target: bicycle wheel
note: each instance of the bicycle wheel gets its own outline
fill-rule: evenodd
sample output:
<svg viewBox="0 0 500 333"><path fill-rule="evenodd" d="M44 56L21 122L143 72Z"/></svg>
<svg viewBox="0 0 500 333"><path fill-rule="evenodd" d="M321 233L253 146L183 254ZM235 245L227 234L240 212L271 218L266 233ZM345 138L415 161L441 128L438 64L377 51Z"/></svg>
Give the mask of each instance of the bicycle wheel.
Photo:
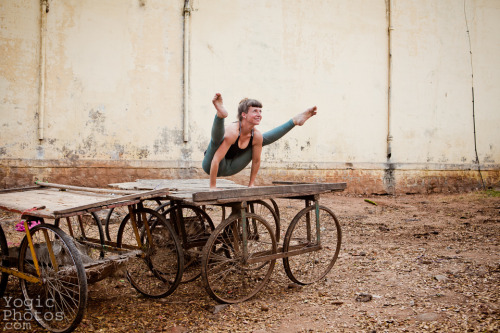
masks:
<svg viewBox="0 0 500 333"><path fill-rule="evenodd" d="M137 230L140 234L141 245L139 248L130 213L127 215L122 222L118 231L117 242L117 247L132 250L140 250L142 253L130 258L126 264L126 271L127 277L133 287L141 293L149 297L158 298L167 296L173 292L177 287L181 280L183 267L183 260L181 244L172 227L159 212L149 209L143 208L134 211L135 223L142 226L141 230ZM152 242L148 241L147 233L144 229L144 221L147 221L150 228L150 233L152 238Z"/></svg>
<svg viewBox="0 0 500 333"><path fill-rule="evenodd" d="M94 213L63 218L63 219L58 218L54 220L54 225L70 236L76 241L75 245L80 253L82 261L85 264L94 262L105 257L105 244L103 228L99 218L96 213Z"/></svg>
<svg viewBox="0 0 500 333"><path fill-rule="evenodd" d="M272 203L273 207L266 202L261 200L251 201L248 202L247 212L248 212L264 217L268 221L273 221L275 226L275 232L276 242L279 242L280 238L280 224L279 211L276 202L272 199L270 199L271 203ZM222 206L222 220L224 220L226 215L226 207Z"/></svg>
<svg viewBox="0 0 500 333"><path fill-rule="evenodd" d="M87 281L85 271L79 254L71 238L58 228L51 225L41 224L31 229L30 233L38 264L39 276L37 272L26 235L21 243L19 255L19 271L40 277L40 283L33 283L20 278L20 285L26 304L34 318L42 327L53 332L69 332L75 329L83 317L87 299Z"/></svg>
<svg viewBox="0 0 500 333"><path fill-rule="evenodd" d="M160 205L155 208L151 207L146 207L149 208L154 209L156 211L164 215L164 213L171 205L172 207L172 201L168 201L162 204L160 201Z"/></svg>
<svg viewBox="0 0 500 333"><path fill-rule="evenodd" d="M113 239L110 235L116 235L117 231L119 227L120 223L123 219L129 212L127 206L120 206L109 209L108 213L107 213L104 225L104 231L106 238L106 240L110 241ZM161 213L165 206L161 204L161 201L157 199L150 199L142 202L144 208L149 208L160 212Z"/></svg>
<svg viewBox="0 0 500 333"><path fill-rule="evenodd" d="M0 224L0 258L7 258L8 256L8 245L2 228ZM4 272L2 272L0 276L0 298L3 297L4 292L5 292L8 281L8 274ZM1 265L3 266L7 266L8 264L7 260L3 259L2 260Z"/></svg>
<svg viewBox="0 0 500 333"><path fill-rule="evenodd" d="M276 214L278 218L279 221L280 219L280 213L279 208L277 203L274 199L270 198L268 200L270 201Z"/></svg>
<svg viewBox="0 0 500 333"><path fill-rule="evenodd" d="M176 204L162 213L170 224L175 226L182 243L184 258L184 268L181 283L185 283L193 281L201 275L201 256L204 245L215 228L213 223L209 215L199 207L193 205L183 204Z"/></svg>
<svg viewBox="0 0 500 333"><path fill-rule="evenodd" d="M270 207L272 206L266 202L261 200L254 201L248 202L248 211L254 214L258 215L262 217L272 225L271 221L274 222L275 228L275 234L276 242L279 242L280 238L280 220L274 208Z"/></svg>
<svg viewBox="0 0 500 333"><path fill-rule="evenodd" d="M223 303L235 303L244 301L254 296L258 291L262 289L269 279L274 268L276 259L262 262L248 263L246 259L254 259L260 256L273 254L277 252L277 247L272 227L261 217L248 212L247 217L247 258L243 252L243 232L241 215L232 215L218 226L212 234L203 249L202 264L202 281L209 295L217 301ZM258 231L258 236L252 229L252 224L248 223L250 219L254 220Z"/></svg>
<svg viewBox="0 0 500 333"><path fill-rule="evenodd" d="M315 251L308 252L297 255L284 258L283 262L285 270L288 276L293 282L303 285L314 283L326 276L336 262L340 249L342 236L339 222L333 212L329 209L323 206L319 206L320 236L320 249ZM317 236L315 205L311 205L301 210L293 219L286 233L284 240L283 251L286 252L298 250L304 250L318 245Z"/></svg>

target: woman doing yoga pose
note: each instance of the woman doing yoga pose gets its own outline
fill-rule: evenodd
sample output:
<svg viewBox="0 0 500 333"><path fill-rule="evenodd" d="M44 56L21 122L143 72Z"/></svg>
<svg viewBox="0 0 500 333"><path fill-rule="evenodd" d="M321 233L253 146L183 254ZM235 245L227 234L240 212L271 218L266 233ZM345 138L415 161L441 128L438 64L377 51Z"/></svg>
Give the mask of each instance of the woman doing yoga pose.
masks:
<svg viewBox="0 0 500 333"><path fill-rule="evenodd" d="M262 105L259 101L252 99L244 99L239 103L238 112L239 121L229 124L225 129L224 124L224 119L229 115L223 104L221 93L216 93L212 101L217 111L213 124L211 134L211 140L206 151L202 166L205 172L210 175L210 189L216 189L216 177L235 175L242 170L252 161L250 177L248 186L253 187L257 173L260 167L260 159L263 146L270 144L274 142L283 136L295 126L302 126L308 119L316 114L316 106L307 109L303 112L298 114L282 125L262 134L259 130L255 128L260 122L262 118Z"/></svg>

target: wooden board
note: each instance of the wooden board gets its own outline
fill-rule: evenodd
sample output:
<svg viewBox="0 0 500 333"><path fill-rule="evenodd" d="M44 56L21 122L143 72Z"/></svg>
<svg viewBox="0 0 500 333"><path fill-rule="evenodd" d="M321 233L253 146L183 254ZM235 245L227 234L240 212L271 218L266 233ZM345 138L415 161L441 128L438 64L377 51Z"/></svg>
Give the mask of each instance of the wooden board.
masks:
<svg viewBox="0 0 500 333"><path fill-rule="evenodd" d="M132 182L109 184L110 186L125 190L144 190L167 189L174 191L181 191L185 192L187 191L194 192L203 190L208 191L209 189L209 179L139 179L134 182ZM245 188L245 186L237 184L235 182L225 179L217 179L217 188Z"/></svg>
<svg viewBox="0 0 500 333"><path fill-rule="evenodd" d="M122 189L152 189L158 187L163 187L170 192L167 197L171 200L178 200L197 205L214 204L222 204L270 198L287 197L306 197L328 192L337 191L343 191L346 187L346 183L315 183L293 182L272 182L276 185L249 188L246 186L237 184L231 181L224 179L217 179L217 190L211 191L209 187L209 179L159 179L143 180L139 179L134 182L111 184L109 185Z"/></svg>
<svg viewBox="0 0 500 333"><path fill-rule="evenodd" d="M88 192L82 191L62 190L54 188L44 188L40 187L37 189L10 191L0 193L0 209L19 213L23 213L35 207L45 207L35 211L29 212L29 216L36 216L50 219L65 216L78 215L79 212L92 211L98 210L110 205L120 203L127 203L159 196L164 196L169 192L166 190L160 190L141 192L125 195L119 195L112 193L98 193L92 192L90 188Z"/></svg>
<svg viewBox="0 0 500 333"><path fill-rule="evenodd" d="M248 188L234 189L227 189L215 191L201 192L193 193L193 202L206 202L215 201L221 203L233 202L278 197L287 197L313 195L333 191L343 191L346 187L346 183L324 183L322 184L308 184L286 185L278 185Z"/></svg>

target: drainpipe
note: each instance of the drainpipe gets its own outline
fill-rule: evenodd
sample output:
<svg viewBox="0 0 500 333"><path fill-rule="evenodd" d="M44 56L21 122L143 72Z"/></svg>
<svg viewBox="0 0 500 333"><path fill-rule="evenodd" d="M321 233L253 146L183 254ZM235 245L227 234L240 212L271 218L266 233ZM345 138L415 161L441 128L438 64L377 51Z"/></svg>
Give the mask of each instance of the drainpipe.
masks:
<svg viewBox="0 0 500 333"><path fill-rule="evenodd" d="M392 7L392 0L386 0L387 15L388 27L388 87L387 123L388 121L387 128L387 161L389 164L392 154L392 139L393 141L392 132L392 121L391 117L392 95L392 39L391 37L393 28L391 19Z"/></svg>
<svg viewBox="0 0 500 333"><path fill-rule="evenodd" d="M184 81L183 90L183 96L184 100L183 105L183 138L184 142L189 141L189 66L190 26L190 15L192 10L190 6L190 0L185 0L184 9L184 31L183 64L184 64L183 71L183 77Z"/></svg>
<svg viewBox="0 0 500 333"><path fill-rule="evenodd" d="M46 44L47 22L47 14L49 11L49 7L48 0L41 0L41 9L40 46L39 83L38 117L38 138L40 141L44 139L44 127L45 105L45 86L46 64Z"/></svg>
<svg viewBox="0 0 500 333"><path fill-rule="evenodd" d="M390 194L395 194L396 190L395 188L396 184L394 169L394 165L391 161L392 153L392 121L391 117L392 101L392 30L393 30L391 18L392 12L392 0L386 0L387 21L388 33L388 71L387 82L388 88L387 103L387 145L386 166L384 178L384 181L386 192Z"/></svg>

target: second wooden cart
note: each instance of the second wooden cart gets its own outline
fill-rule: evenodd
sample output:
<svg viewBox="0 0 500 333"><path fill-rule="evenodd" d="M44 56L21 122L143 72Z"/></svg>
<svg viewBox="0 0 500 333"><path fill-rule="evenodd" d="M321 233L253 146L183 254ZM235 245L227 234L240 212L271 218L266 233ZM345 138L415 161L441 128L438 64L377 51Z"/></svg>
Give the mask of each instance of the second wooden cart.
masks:
<svg viewBox="0 0 500 333"><path fill-rule="evenodd" d="M270 278L277 259L282 259L286 273L293 282L300 284L311 284L325 277L336 262L340 249L342 238L340 223L332 210L320 204L320 195L325 193L345 190L346 183L303 183L277 182L271 186L249 188L227 181L222 184L217 191L209 191L207 180L143 180L132 183L112 184L117 187L138 189L163 187L169 189L169 193L166 197L170 200L169 208L162 213L175 229L181 240L186 263L185 272L189 276L183 281L190 281L201 273L203 283L210 296L219 302L226 303L235 303L244 301L252 297L264 287ZM260 203L278 198L290 198L304 201L305 206L290 222L281 245L277 240L276 221L270 221L269 216L276 217L277 212L264 216L255 212L255 207ZM221 206L231 209L231 213L216 228L208 213L200 208L211 205ZM271 205L266 206L268 212Z"/></svg>

